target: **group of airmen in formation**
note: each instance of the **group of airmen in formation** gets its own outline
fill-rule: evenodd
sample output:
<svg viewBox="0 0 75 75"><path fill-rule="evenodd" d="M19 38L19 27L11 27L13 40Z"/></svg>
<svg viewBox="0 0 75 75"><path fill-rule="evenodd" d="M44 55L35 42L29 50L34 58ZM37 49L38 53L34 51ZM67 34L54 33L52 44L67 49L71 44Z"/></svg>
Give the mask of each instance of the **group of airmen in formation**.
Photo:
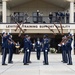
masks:
<svg viewBox="0 0 75 75"><path fill-rule="evenodd" d="M17 45L12 39L11 35L10 34L6 34L4 31L2 34L2 65L7 65L5 62L8 51L9 51L8 62L9 63L13 63L12 59L13 55L13 45L17 46ZM35 48L37 59L38 60L40 60L41 51L43 51L44 57L44 62L43 60L44 65L48 65L49 64L48 61L48 52L50 47L49 46L49 38L48 40L47 35L44 35L42 42L41 43L39 38L38 38L36 43L35 44ZM23 46L24 50L24 54L23 63L25 65L29 65L30 62L31 64L30 57L33 43L32 45L32 43L30 39L30 36L29 35L25 35L24 38L24 42L23 40L24 44L24 48Z"/></svg>
<svg viewBox="0 0 75 75"><path fill-rule="evenodd" d="M68 34L62 37L62 40L60 44L57 45L60 47L61 47L62 53L62 61L63 63L67 63L67 65L72 65L73 63L72 64L72 59L71 55L72 45L71 47L72 42L73 38L72 40L73 35L69 33Z"/></svg>
<svg viewBox="0 0 75 75"><path fill-rule="evenodd" d="M8 63L13 63L12 59L13 55L13 45L18 45L12 40L12 36L10 34L6 34L4 31L2 34L2 45L3 49L2 52L3 50L2 61L2 65L8 65L4 62L6 61L6 57L9 50ZM71 44L73 39L72 38L73 34L72 36L69 32L68 35L67 35L63 37L62 36L62 40L58 45L62 50L62 62L64 63L68 63L68 65L72 65L73 63L72 62L71 51L72 49ZM41 51L43 51L44 59L43 63L44 65L48 65L49 64L48 59L48 54L50 47L50 43L49 45L50 42L47 35L44 35L42 41L42 43L38 37L36 44L35 42L35 50L36 52L37 60L40 60ZM31 64L30 58L32 46L32 41L31 43L30 36L29 35L25 35L24 38L24 42L23 40L24 44L24 48L23 46L24 50L23 64L25 65L29 65L30 62Z"/></svg>

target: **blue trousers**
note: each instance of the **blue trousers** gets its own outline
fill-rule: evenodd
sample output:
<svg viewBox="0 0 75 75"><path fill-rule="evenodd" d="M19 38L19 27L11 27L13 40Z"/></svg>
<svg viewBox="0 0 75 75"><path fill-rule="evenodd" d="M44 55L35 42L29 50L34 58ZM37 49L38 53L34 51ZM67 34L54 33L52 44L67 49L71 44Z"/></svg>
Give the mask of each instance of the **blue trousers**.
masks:
<svg viewBox="0 0 75 75"><path fill-rule="evenodd" d="M37 53L36 51L37 55L37 59L40 60L40 49L37 49Z"/></svg>
<svg viewBox="0 0 75 75"><path fill-rule="evenodd" d="M28 55L29 57L27 50L25 50L24 53L23 63L26 64L28 61Z"/></svg>
<svg viewBox="0 0 75 75"><path fill-rule="evenodd" d="M63 50L62 53L63 62L66 63L67 63L68 59L67 60L67 55L66 50Z"/></svg>
<svg viewBox="0 0 75 75"><path fill-rule="evenodd" d="M48 64L48 49L46 53L46 50L44 50L44 64Z"/></svg>
<svg viewBox="0 0 75 75"><path fill-rule="evenodd" d="M13 48L9 49L9 52L8 63L11 63L12 62L13 52Z"/></svg>
<svg viewBox="0 0 75 75"><path fill-rule="evenodd" d="M8 48L4 48L3 51L2 60L2 64L5 64L7 53Z"/></svg>
<svg viewBox="0 0 75 75"><path fill-rule="evenodd" d="M72 64L72 59L71 54L71 50L68 50L67 52L68 60L68 64Z"/></svg>
<svg viewBox="0 0 75 75"><path fill-rule="evenodd" d="M30 60L31 50L29 50L28 55L28 63Z"/></svg>

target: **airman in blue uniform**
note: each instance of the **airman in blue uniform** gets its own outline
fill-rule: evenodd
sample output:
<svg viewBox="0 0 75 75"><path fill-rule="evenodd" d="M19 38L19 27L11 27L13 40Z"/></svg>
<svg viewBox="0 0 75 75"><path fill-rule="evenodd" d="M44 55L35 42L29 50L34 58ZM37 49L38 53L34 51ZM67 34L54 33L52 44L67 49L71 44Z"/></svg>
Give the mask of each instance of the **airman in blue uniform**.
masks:
<svg viewBox="0 0 75 75"><path fill-rule="evenodd" d="M63 63L67 63L68 59L67 58L67 53L66 49L68 48L66 46L63 42L61 47L62 49L62 56L63 60L62 58L63 62ZM68 38L65 36L62 38L66 40Z"/></svg>
<svg viewBox="0 0 75 75"><path fill-rule="evenodd" d="M35 48L37 55L36 53L37 57L37 60L40 60L40 56L41 50L42 48L41 43L38 37L36 44L35 43Z"/></svg>
<svg viewBox="0 0 75 75"><path fill-rule="evenodd" d="M24 39L24 57L23 61L24 65L29 65L28 62L28 56L29 48L29 44L28 35L26 35Z"/></svg>
<svg viewBox="0 0 75 75"><path fill-rule="evenodd" d="M10 35L8 39L10 42L8 45L9 47L9 52L8 63L13 63L12 59L13 55L13 45L14 45L12 41L12 35Z"/></svg>
<svg viewBox="0 0 75 75"><path fill-rule="evenodd" d="M2 65L7 65L5 62L7 54L8 48L8 37L9 37L5 32L1 35L3 35L3 45L2 43L3 48L3 52L2 59Z"/></svg>
<svg viewBox="0 0 75 75"><path fill-rule="evenodd" d="M67 51L68 63L67 65L72 65L73 64L72 61L71 53L72 47L71 46L73 38L72 40L72 34L68 33L68 40L66 44L67 47ZM70 37L71 37L71 38L70 39Z"/></svg>
<svg viewBox="0 0 75 75"><path fill-rule="evenodd" d="M29 48L28 56L28 63L31 63L30 58L32 47L33 46L31 40L30 39L30 35L28 38L29 46L28 50Z"/></svg>
<svg viewBox="0 0 75 75"><path fill-rule="evenodd" d="M43 42L42 41L43 46L43 50L42 48L44 55L44 65L48 65L49 64L48 61L48 57L49 45L49 38L48 40L47 35L44 35Z"/></svg>

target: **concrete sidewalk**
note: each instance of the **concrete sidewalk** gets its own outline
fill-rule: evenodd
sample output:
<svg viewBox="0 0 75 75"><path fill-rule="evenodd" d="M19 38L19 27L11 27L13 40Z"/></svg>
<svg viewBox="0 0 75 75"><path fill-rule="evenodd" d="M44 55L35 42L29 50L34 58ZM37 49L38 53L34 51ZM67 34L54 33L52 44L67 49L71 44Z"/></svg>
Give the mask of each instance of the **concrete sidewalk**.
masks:
<svg viewBox="0 0 75 75"><path fill-rule="evenodd" d="M72 55L73 59L73 65L68 65L61 62L61 54L49 54L49 65L43 65L43 54L41 54L41 59L39 60L36 59L36 53L32 53L31 56L31 61L33 62L28 65L23 65L22 60L23 62L23 54L18 54L20 55L15 54L17 55L14 54L13 59L14 63L13 64L9 64L6 66L2 66L1 63L2 57L0 54L0 75L75 75L75 55ZM8 56L7 59L8 61ZM7 61L6 62L7 64Z"/></svg>

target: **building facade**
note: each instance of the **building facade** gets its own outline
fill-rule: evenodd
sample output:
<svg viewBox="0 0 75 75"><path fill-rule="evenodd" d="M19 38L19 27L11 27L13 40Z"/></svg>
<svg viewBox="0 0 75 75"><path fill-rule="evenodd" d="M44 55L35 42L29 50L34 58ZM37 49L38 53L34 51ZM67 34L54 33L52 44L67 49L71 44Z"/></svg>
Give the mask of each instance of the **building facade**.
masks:
<svg viewBox="0 0 75 75"><path fill-rule="evenodd" d="M26 32L25 33L27 34L41 36L42 39L42 36L40 35L46 34L53 35L53 36L50 36L50 38L54 38L54 35L53 34L49 29L47 26L49 26L52 30L53 28L54 32L58 34L58 30L57 29L54 25L54 21L55 22L61 32L60 24L58 20L57 19L57 18L61 19L59 20L63 22L62 23L63 29L65 34L69 32L71 32L73 35L75 32L75 28L74 24L75 20L74 13L75 15L74 11L75 12L74 4L75 0L0 0L0 33L2 33L4 31L9 32L16 35L17 34L19 33L19 30L15 32L16 31L14 31L17 25L16 22L19 21L23 21L24 23L22 25L22 29L26 29ZM50 24L50 20L49 16L50 12L51 12L53 16L52 19L51 23ZM62 16L61 17L57 15L56 17L56 13L60 13L64 15ZM39 17L36 17L37 13L35 12L39 12ZM72 45L74 51L74 47L72 43ZM37 38L35 36L33 37ZM74 39L74 37L72 38ZM74 40L73 41L74 44Z"/></svg>

